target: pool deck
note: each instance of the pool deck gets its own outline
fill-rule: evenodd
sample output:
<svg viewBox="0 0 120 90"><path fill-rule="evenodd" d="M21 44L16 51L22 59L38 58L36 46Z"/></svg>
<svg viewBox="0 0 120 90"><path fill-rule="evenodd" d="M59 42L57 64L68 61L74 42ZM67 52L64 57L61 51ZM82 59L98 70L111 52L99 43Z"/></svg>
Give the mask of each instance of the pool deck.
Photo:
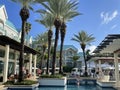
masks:
<svg viewBox="0 0 120 90"><path fill-rule="evenodd" d="M4 85L1 84L4 84L0 82L0 90L7 90L6 86L5 88Z"/></svg>
<svg viewBox="0 0 120 90"><path fill-rule="evenodd" d="M97 80L97 82L96 82L99 86L104 87L113 87L115 85L115 81L103 81Z"/></svg>
<svg viewBox="0 0 120 90"><path fill-rule="evenodd" d="M87 83L92 82L92 84L96 84L95 83L101 87L110 87L119 88L119 89L116 90L120 90L120 86L119 84L119 87L116 87L115 85L115 81L109 81L109 78L105 78L100 80L100 79L89 77L75 77L73 78L68 78L68 83L72 82L71 83L71 84L75 84L76 82L74 81L79 80L80 82L80 84L84 84L85 81L87 81L89 82ZM73 81L70 81L71 80Z"/></svg>
<svg viewBox="0 0 120 90"><path fill-rule="evenodd" d="M113 88L117 89L115 90L120 90L120 82L119 85L116 85L114 84Z"/></svg>

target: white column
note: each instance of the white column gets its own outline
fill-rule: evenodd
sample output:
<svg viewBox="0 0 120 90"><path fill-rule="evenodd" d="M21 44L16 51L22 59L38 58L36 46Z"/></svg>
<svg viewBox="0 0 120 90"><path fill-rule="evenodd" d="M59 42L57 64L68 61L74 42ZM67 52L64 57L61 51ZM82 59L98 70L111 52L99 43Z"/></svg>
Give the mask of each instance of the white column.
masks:
<svg viewBox="0 0 120 90"><path fill-rule="evenodd" d="M114 53L114 57L115 69L115 74L116 84L118 87L119 81L119 72L118 59L118 53Z"/></svg>
<svg viewBox="0 0 120 90"><path fill-rule="evenodd" d="M8 69L8 65L9 61L8 63L9 59L9 45L6 45L5 52L4 63L4 67L3 78L3 82L6 82L7 81Z"/></svg>
<svg viewBox="0 0 120 90"><path fill-rule="evenodd" d="M37 55L34 55L34 80L36 77L36 65Z"/></svg>
<svg viewBox="0 0 120 90"><path fill-rule="evenodd" d="M32 74L32 54L30 54L30 58L29 65L29 74Z"/></svg>
<svg viewBox="0 0 120 90"><path fill-rule="evenodd" d="M98 62L94 61L95 65L95 72L97 72L97 63Z"/></svg>
<svg viewBox="0 0 120 90"><path fill-rule="evenodd" d="M16 70L17 66L16 68L17 64L17 54L15 50L14 54L15 53L14 65L14 74L18 74Z"/></svg>
<svg viewBox="0 0 120 90"><path fill-rule="evenodd" d="M67 57L66 53L67 54L65 50L65 56L64 54L65 60L64 59L65 66L67 64L66 61L66 55Z"/></svg>
<svg viewBox="0 0 120 90"><path fill-rule="evenodd" d="M99 60L99 71L102 71L101 64L101 60Z"/></svg>

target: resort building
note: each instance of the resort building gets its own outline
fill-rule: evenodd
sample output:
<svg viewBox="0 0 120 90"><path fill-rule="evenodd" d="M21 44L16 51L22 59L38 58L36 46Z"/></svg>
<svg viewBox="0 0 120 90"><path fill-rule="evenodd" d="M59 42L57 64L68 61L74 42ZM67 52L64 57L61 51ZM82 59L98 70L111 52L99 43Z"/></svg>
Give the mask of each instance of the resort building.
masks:
<svg viewBox="0 0 120 90"><path fill-rule="evenodd" d="M21 45L20 42L21 36L21 32L19 31L18 30L11 21L9 21L5 6L4 5L0 5L0 81L2 82L6 82L7 80L10 76L10 75L14 74L18 74L18 72L16 72L16 67L18 63L20 49ZM30 74L32 74L32 60L35 60L33 61L34 63L34 67L36 67L36 56L37 52L29 46L33 45L32 44L32 37L26 34L25 39L25 45L24 49L25 55L25 60L27 60L23 62L25 62L25 65L23 66L27 66L24 68L28 69ZM35 72L35 70L33 71ZM34 74L35 77L35 73ZM35 57L32 57L33 56Z"/></svg>
<svg viewBox="0 0 120 90"><path fill-rule="evenodd" d="M64 45L63 48L63 65L70 66L72 67L73 66L73 62L74 62L72 58L73 56L77 55L78 51L78 50L75 46L71 45ZM57 48L57 51L59 54L60 50L60 44ZM58 61L60 60L57 60L56 65L57 67L59 64L59 62Z"/></svg>

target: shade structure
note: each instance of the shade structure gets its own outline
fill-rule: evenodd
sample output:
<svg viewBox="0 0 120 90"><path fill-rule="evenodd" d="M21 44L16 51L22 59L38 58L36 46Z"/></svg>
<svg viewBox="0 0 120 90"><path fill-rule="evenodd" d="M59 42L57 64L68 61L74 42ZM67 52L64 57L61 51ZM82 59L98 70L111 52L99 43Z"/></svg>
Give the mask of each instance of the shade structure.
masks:
<svg viewBox="0 0 120 90"><path fill-rule="evenodd" d="M21 48L21 43L15 40L3 35L0 35L0 45L5 46L6 45L10 45L10 48L16 50L20 51L21 50L20 46ZM40 52L38 52L32 48L28 46L25 45L24 48L24 52L27 53L31 53L35 55L36 54Z"/></svg>
<svg viewBox="0 0 120 90"><path fill-rule="evenodd" d="M120 50L120 34L110 34L106 37L105 38L94 51L94 53L113 53Z"/></svg>

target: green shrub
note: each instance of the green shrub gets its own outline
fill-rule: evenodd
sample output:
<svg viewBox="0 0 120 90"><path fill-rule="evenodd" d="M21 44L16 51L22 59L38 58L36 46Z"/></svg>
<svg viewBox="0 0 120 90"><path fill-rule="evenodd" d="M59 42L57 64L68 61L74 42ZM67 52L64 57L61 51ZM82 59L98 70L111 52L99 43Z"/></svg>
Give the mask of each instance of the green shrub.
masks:
<svg viewBox="0 0 120 90"><path fill-rule="evenodd" d="M67 72L68 73L69 71L70 73L73 67L67 66L63 66L63 72Z"/></svg>
<svg viewBox="0 0 120 90"><path fill-rule="evenodd" d="M21 82L8 81L3 84L5 85L29 85L36 84L38 82L36 81L29 80L25 80Z"/></svg>
<svg viewBox="0 0 120 90"><path fill-rule="evenodd" d="M57 74L55 75L42 75L39 77L44 78L62 78L64 76Z"/></svg>

